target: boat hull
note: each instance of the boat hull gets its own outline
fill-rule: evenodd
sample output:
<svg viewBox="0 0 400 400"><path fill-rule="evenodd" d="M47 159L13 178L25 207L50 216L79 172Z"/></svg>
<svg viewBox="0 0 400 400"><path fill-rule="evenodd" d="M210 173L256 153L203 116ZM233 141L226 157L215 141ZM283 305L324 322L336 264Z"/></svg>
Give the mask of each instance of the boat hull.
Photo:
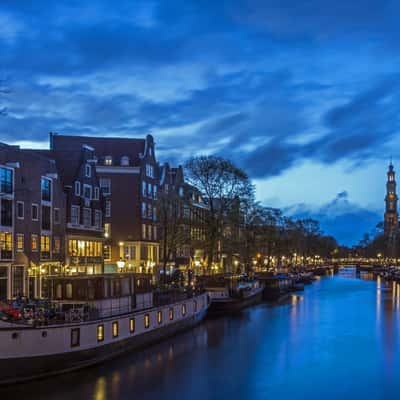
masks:
<svg viewBox="0 0 400 400"><path fill-rule="evenodd" d="M102 345L84 350L30 357L15 357L4 359L0 359L0 385L6 385L50 376L76 370L94 365L126 353L141 349L146 346L153 344L195 326L201 322L205 316L208 308L204 307L203 309L187 317L146 332Z"/></svg>
<svg viewBox="0 0 400 400"><path fill-rule="evenodd" d="M252 305L258 304L262 300L263 294L263 289L259 288L257 292L252 295L248 297L239 299L231 298L220 300L212 300L208 312L211 315L219 315L227 313L236 312L241 310Z"/></svg>

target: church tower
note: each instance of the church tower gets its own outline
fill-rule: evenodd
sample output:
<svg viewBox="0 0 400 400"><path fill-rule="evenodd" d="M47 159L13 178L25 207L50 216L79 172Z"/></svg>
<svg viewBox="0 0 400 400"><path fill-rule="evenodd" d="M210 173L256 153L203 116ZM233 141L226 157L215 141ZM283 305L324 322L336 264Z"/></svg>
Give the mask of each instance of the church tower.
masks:
<svg viewBox="0 0 400 400"><path fill-rule="evenodd" d="M385 199L386 207L384 217L384 230L385 234L391 236L395 233L399 226L398 217L398 208L397 204L398 202L398 198L396 192L396 184L394 167L391 161L389 167L387 174L386 195Z"/></svg>

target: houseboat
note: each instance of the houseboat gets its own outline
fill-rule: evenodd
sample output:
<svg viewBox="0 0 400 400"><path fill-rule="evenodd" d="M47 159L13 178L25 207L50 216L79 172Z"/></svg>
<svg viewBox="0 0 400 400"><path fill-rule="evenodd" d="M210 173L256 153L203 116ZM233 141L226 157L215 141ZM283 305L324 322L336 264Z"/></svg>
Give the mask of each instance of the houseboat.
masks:
<svg viewBox="0 0 400 400"><path fill-rule="evenodd" d="M215 277L204 282L205 290L208 292L211 303L209 309L209 313L213 315L238 311L244 308L257 303L261 301L262 297L263 289L258 280L252 280L242 275L225 275L223 276Z"/></svg>
<svg viewBox="0 0 400 400"><path fill-rule="evenodd" d="M149 276L119 273L113 274L53 278L49 280L50 301L33 304L28 301L17 310L15 305L10 305L14 313L4 312L0 324L0 384L9 384L66 372L93 365L132 350L137 349L192 327L200 322L205 315L209 305L208 293L177 293L159 296L152 288Z"/></svg>

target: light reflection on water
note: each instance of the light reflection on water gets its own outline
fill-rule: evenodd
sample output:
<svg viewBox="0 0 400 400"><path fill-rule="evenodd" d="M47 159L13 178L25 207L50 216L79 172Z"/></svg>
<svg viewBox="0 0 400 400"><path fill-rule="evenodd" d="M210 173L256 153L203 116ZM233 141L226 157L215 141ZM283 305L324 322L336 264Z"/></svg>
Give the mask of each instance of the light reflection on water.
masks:
<svg viewBox="0 0 400 400"><path fill-rule="evenodd" d="M250 399L315 400L352 399L390 400L399 398L400 384L400 343L399 338L400 284L374 280L372 275L363 274L357 279L354 270L345 269L338 276L322 278L277 306L262 304L230 317L207 320L199 327L137 353L124 356L90 369L16 387L0 390L0 400L10 398L71 399L75 400L86 399L103 400L110 399L194 399L211 400L230 399L235 400Z"/></svg>

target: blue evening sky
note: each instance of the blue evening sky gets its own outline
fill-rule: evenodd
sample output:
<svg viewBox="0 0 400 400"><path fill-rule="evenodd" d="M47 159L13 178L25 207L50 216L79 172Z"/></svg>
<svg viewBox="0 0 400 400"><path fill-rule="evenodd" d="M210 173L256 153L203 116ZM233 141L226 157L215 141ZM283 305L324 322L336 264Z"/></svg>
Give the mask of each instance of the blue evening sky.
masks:
<svg viewBox="0 0 400 400"><path fill-rule="evenodd" d="M258 199L267 205L281 207L290 215L319 217L326 233L335 235L342 243L353 244L382 219L386 169L391 154L400 171L400 73L400 2L380 0L325 1L321 0L230 0L198 1L184 0L145 1L139 0L54 1L0 0L0 76L11 90L9 94L0 94L0 108L7 107L7 114L0 117L0 141L31 147L48 146L48 131L67 134L110 135L142 137L151 132L156 140L159 160L177 163L194 154L218 154L231 158L246 170L256 182Z"/></svg>

